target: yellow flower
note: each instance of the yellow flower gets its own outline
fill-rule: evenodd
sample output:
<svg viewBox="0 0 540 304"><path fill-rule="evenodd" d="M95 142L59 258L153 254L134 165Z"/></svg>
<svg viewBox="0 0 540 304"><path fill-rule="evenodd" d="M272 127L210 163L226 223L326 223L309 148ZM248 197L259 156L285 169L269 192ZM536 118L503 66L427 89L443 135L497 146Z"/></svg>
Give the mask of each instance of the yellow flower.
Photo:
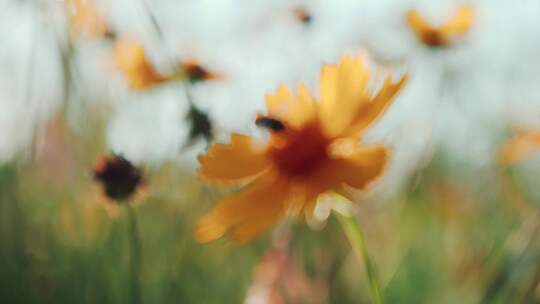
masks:
<svg viewBox="0 0 540 304"><path fill-rule="evenodd" d="M169 79L169 78L158 73L150 63L147 58L141 43L135 40L127 38L120 38L116 43L114 54L114 59L118 68L120 69L126 78L130 87L137 90L142 90L150 88Z"/></svg>
<svg viewBox="0 0 540 304"><path fill-rule="evenodd" d="M95 38L104 37L108 32L108 27L105 21L96 9L95 4L92 0L67 0L65 3L69 20L70 34L73 39L83 36L87 36L91 38Z"/></svg>
<svg viewBox="0 0 540 304"><path fill-rule="evenodd" d="M407 22L409 26L413 31L419 40L426 45L432 47L444 47L451 46L457 36L467 33L470 29L474 20L474 12L472 7L468 6L461 6L452 17L449 21L439 26L434 26L429 23L421 16L417 10L410 10L407 14Z"/></svg>
<svg viewBox="0 0 540 304"><path fill-rule="evenodd" d="M381 90L376 94L370 94L367 87L369 73L360 57L343 57L340 64L323 66L320 79L321 93L318 102L302 84L295 93L283 86L279 87L276 93L267 97L267 116L258 116L256 124L270 129L270 138L266 147L258 147L250 136L238 134L231 135L231 144L213 144L207 154L199 157L201 178L206 182L230 185L246 185L245 189L223 200L211 211L200 219L195 230L195 238L202 243L220 238L227 233L237 242L249 241L268 229L282 217L292 215L310 217L313 213L318 195L330 192L345 193L348 187L363 189L383 173L388 160L389 152L384 146L365 146L357 138L384 113L393 98L406 82L406 76L396 83L387 78Z"/></svg>
<svg viewBox="0 0 540 304"><path fill-rule="evenodd" d="M502 163L508 165L514 164L521 161L526 159L534 153L540 151L540 132L536 131L526 130L522 130L513 138L508 141L501 149L499 158Z"/></svg>

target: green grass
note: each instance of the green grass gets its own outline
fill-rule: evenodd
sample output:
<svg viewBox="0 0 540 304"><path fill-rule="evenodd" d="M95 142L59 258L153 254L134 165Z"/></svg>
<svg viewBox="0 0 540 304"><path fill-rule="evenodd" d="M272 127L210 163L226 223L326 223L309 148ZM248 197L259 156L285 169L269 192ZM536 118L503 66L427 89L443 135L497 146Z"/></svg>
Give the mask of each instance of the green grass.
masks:
<svg viewBox="0 0 540 304"><path fill-rule="evenodd" d="M421 174L420 180L391 202L376 202L360 206L360 223L365 230L369 250L381 273L383 297L386 303L539 303L534 284L540 280L540 243L535 233L540 221L533 203L521 210L511 203L512 198L490 183L494 180L510 180L522 185L527 176L503 170L493 171L480 180L470 172L449 170L443 160L438 159ZM118 218L111 218L98 201L99 191L92 181L88 168L95 152L75 152L76 160L67 173L44 171L46 164L39 162L16 162L0 167L0 297L4 303L130 303L130 248L127 212L121 207ZM267 252L285 239L286 251L292 265L303 273L308 283L321 282L326 291L328 303L370 303L369 287L362 264L354 256L336 220L331 217L323 230L315 231L300 223L284 223L255 242L240 246L223 241L202 245L193 240L192 231L195 220L218 199L226 194L222 190L203 187L189 171L168 164L156 170L147 170L149 182L147 196L135 209L140 230L142 247L141 290L143 303L242 303L254 279L256 267ZM527 201L528 193L520 188L516 188Z"/></svg>

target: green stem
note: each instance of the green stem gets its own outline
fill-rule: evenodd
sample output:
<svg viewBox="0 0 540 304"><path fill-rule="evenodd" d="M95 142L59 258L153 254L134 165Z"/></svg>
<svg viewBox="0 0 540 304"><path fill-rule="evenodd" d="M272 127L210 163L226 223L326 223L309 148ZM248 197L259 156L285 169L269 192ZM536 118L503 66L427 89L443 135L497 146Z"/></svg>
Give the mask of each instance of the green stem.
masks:
<svg viewBox="0 0 540 304"><path fill-rule="evenodd" d="M363 261L370 286L370 290L373 303L378 304L383 304L380 288L380 284L377 275L376 265L371 260L367 250L365 240L360 226L353 216L345 216L335 212L336 216L356 255Z"/></svg>
<svg viewBox="0 0 540 304"><path fill-rule="evenodd" d="M131 283L131 303L136 304L142 303L141 299L140 284L141 255L142 251L140 238L135 211L128 201L126 204L128 211L129 218L130 240L130 244L131 248L130 253Z"/></svg>

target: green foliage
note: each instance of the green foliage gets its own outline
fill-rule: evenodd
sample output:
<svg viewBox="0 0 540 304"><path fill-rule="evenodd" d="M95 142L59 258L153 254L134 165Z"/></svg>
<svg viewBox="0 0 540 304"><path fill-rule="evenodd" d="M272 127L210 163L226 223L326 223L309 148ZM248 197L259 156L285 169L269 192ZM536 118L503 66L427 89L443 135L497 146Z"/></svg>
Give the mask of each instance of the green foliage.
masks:
<svg viewBox="0 0 540 304"><path fill-rule="evenodd" d="M539 280L540 243L536 233L540 220L532 204L524 210L512 205L512 198L498 188L490 187L491 192L482 191L486 185L473 184L474 176L459 171L459 178L441 173L446 166L438 162L421 173L414 187L392 202L360 205L361 226L365 229L368 248L382 275L382 293L386 303L538 303L535 287ZM80 155L67 182L61 174L42 175L41 163L15 163L0 167L0 297L4 303L128 303L130 298L130 253L128 217L125 208L119 205L118 217L110 217L99 201L99 192L86 168L94 152ZM335 219L331 217L322 231L314 231L303 224L285 223L256 242L240 246L221 241L205 245L197 244L192 237L193 224L200 215L225 194L201 186L192 175L170 165L148 172L148 194L135 207L142 244L141 292L143 303L242 303L250 286L254 283L256 267L275 243L284 241L291 265L301 270L309 282L320 281L327 290L327 303L370 303L369 287L363 266L352 253L348 243ZM519 184L526 177L499 170L498 175L483 179L479 183L497 180ZM529 193L517 187L526 202Z"/></svg>

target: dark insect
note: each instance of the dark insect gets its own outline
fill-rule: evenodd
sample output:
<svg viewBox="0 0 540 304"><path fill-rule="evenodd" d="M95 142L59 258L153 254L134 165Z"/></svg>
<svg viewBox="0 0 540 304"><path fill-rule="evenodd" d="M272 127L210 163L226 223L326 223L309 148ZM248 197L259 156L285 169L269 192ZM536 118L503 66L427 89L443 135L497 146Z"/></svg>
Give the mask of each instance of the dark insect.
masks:
<svg viewBox="0 0 540 304"><path fill-rule="evenodd" d="M255 123L258 127L262 127L270 130L276 132L282 131L285 129L285 125L279 120L272 118L264 116L259 116L261 117L257 117Z"/></svg>

